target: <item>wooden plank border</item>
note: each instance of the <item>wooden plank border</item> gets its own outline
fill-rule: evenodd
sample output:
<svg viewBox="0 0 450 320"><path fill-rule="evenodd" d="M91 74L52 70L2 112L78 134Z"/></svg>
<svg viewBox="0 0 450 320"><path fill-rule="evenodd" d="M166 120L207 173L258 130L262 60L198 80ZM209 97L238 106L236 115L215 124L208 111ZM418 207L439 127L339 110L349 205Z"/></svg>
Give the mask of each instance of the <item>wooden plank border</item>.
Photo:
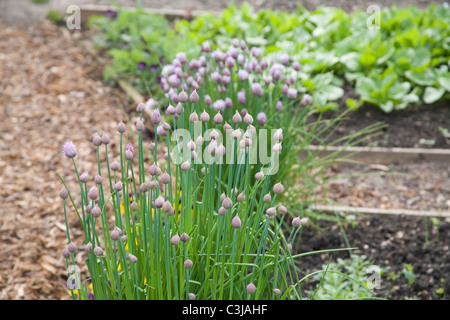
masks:
<svg viewBox="0 0 450 320"><path fill-rule="evenodd" d="M386 209L372 208L362 207L338 206L314 205L309 206L310 209L322 212L337 212L354 213L369 214L392 215L401 215L412 216L427 217L446 218L450 218L450 211L433 211L419 210L397 209Z"/></svg>

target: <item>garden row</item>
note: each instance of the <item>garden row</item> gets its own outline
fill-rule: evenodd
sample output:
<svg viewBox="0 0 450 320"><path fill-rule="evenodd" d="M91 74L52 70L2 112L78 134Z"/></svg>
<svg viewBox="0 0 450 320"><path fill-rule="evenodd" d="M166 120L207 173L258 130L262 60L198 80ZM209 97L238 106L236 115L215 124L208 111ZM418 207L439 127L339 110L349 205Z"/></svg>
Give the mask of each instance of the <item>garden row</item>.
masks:
<svg viewBox="0 0 450 320"><path fill-rule="evenodd" d="M360 99L346 99L347 106L353 110L365 103L376 105L386 112L403 109L412 104L431 104L437 101L447 100L450 96L450 32L446 22L450 20L450 11L444 7L432 5L424 12L413 6L404 9L384 8L379 17L362 12L348 14L341 9L322 7L314 11L309 11L301 7L291 13L266 9L256 12L246 3L239 8L233 5L222 11L220 15L206 14L189 21L183 19L175 21L173 25L164 16L149 13L139 8L134 11L111 11L104 16L91 18L90 22L103 30L96 38L97 47L107 50L114 62L104 72L106 80L113 75L130 80L138 91L148 96L157 96L162 87L160 83L161 71L166 62L173 60L178 52L184 52L189 61L200 56L202 45L209 45L212 50L226 50L236 38L246 41L249 46L256 47L268 61L279 59L282 54L286 54L299 65L298 80L295 88L300 94L310 96L314 105L320 110L337 109L339 100L344 96L344 84L351 84Z"/></svg>

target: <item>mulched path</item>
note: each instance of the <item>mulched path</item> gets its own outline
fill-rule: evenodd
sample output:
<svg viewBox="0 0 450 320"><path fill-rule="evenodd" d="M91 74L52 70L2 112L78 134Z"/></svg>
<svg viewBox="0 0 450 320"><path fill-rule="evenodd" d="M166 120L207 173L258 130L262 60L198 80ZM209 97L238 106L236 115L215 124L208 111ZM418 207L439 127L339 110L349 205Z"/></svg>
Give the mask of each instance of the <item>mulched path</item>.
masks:
<svg viewBox="0 0 450 320"><path fill-rule="evenodd" d="M119 106L123 102L123 93L102 83L102 68L91 57L64 28L58 28L44 21L27 29L14 29L1 24L0 29L0 186L0 299L54 299L69 298L64 286L67 275L61 253L67 244L62 203L58 195L62 186L57 173L65 179L70 189L76 189L77 184L72 162L62 154L62 147L65 141L73 141L79 151L76 159L79 170L95 175L95 153L91 142L94 134L105 132L111 136L113 148L117 142L114 133L118 121L127 119ZM69 208L69 221L76 221L76 214ZM72 235L76 241L80 235L75 231ZM112 152L111 158L118 156Z"/></svg>

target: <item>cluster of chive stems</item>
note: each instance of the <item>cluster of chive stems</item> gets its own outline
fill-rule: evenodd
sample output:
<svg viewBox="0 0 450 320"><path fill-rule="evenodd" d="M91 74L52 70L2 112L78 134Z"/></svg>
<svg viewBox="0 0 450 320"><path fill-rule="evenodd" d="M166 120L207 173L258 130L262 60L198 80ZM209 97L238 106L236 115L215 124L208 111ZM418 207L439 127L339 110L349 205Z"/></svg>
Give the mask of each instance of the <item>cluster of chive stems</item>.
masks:
<svg viewBox="0 0 450 320"><path fill-rule="evenodd" d="M253 118L248 113L243 121L237 112L231 125L225 126L217 115L212 119L207 111L199 112L198 95L195 90L189 96L183 90L178 96L178 107L170 111L172 124L162 121L159 109L154 109L151 118L152 126L163 126L166 134L156 134L148 149L144 150L143 133L145 129L142 116L145 106L141 102L136 109L140 116L135 125L138 136L137 152L131 143L125 142L127 127L122 121L116 126L120 136L120 159L110 163L108 152L109 137L96 135L92 140L97 152L97 173L93 179L87 172L80 175L75 160L77 153L75 145L67 141L63 147L63 154L72 160L80 188L80 210L77 206L63 179L64 188L59 193L63 200L68 242L62 253L68 267L75 264L75 252L85 250L88 276L68 274L75 281L69 288L73 299L272 299L301 298L298 273L294 261L299 255L291 255L293 242L307 218L286 218L287 208L276 201L285 192L283 184L261 171L251 175L252 169L249 159ZM235 162L215 161L205 164L195 162L196 148L202 148L205 139L211 140L206 150L214 161L225 154L224 146L215 142L216 136L196 138L183 145L190 150L191 157L177 164L171 161L173 142L170 138L170 131L181 127L193 134L193 126L197 121L206 129L227 130L247 126L245 134L233 136L231 155ZM67 201L71 201L80 221L84 234L84 244L77 246L71 239L67 217ZM280 153L283 136L280 128L272 138L277 142L272 152ZM165 143L168 151L164 156L165 160L158 163L158 145ZM154 160L150 165L144 162L144 152L150 152ZM102 150L106 155L104 164L100 160ZM138 170L132 165L137 156ZM110 220L114 221L114 227L110 227ZM112 205L113 215L108 210Z"/></svg>

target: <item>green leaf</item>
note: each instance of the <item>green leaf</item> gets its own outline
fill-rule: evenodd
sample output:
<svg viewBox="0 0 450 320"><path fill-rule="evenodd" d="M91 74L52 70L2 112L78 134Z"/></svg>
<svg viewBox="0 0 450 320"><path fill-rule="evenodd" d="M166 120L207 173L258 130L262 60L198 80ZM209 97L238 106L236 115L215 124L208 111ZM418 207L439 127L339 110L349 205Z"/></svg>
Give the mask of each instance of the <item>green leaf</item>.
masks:
<svg viewBox="0 0 450 320"><path fill-rule="evenodd" d="M426 87L425 90L423 97L423 101L428 104L431 104L439 100L445 92L446 91L442 88Z"/></svg>
<svg viewBox="0 0 450 320"><path fill-rule="evenodd" d="M432 86L434 82L435 76L433 70L428 68L424 72L418 73L420 72L415 72L411 70L408 70L404 73L407 78L416 84L420 85L421 86Z"/></svg>
<svg viewBox="0 0 450 320"><path fill-rule="evenodd" d="M327 94L327 99L333 101L340 99L344 94L344 90L340 87L332 85L327 85L324 89L324 90Z"/></svg>
<svg viewBox="0 0 450 320"><path fill-rule="evenodd" d="M448 74L443 74L438 77L438 81L441 87L445 89L448 92L450 92L450 74L446 73Z"/></svg>
<svg viewBox="0 0 450 320"><path fill-rule="evenodd" d="M389 100L388 101L380 103L379 106L385 113L389 113L394 109L394 105L393 101Z"/></svg>

